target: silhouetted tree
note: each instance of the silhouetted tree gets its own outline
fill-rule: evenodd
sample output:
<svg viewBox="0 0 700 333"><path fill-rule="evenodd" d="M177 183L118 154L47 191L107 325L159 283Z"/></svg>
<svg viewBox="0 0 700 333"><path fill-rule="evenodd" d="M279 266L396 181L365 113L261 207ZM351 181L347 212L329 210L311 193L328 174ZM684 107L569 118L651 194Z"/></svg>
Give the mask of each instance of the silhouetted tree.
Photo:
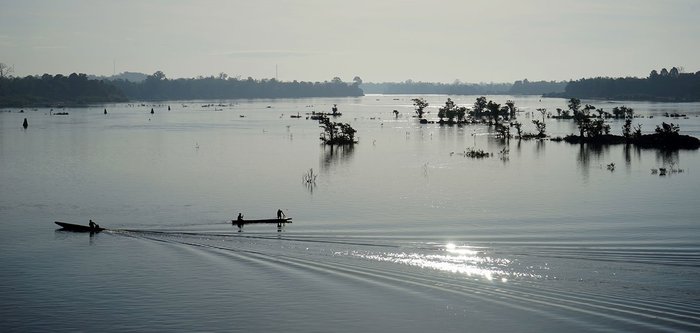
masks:
<svg viewBox="0 0 700 333"><path fill-rule="evenodd" d="M424 110L425 108L429 106L429 104L425 99L421 98L414 98L412 100L416 110L416 112L419 118L423 118Z"/></svg>
<svg viewBox="0 0 700 333"><path fill-rule="evenodd" d="M14 68L9 66L4 63L1 63L0 61L0 78L4 78L8 77L14 72Z"/></svg>
<svg viewBox="0 0 700 333"><path fill-rule="evenodd" d="M453 123L455 116L456 118L455 103L450 99L452 98L448 98L443 107L439 108L438 113L438 118L439 116L441 123L443 120L443 118L448 118L448 122Z"/></svg>
<svg viewBox="0 0 700 333"><path fill-rule="evenodd" d="M153 73L152 77L157 80L162 80L166 79L166 75L161 71L159 70Z"/></svg>
<svg viewBox="0 0 700 333"><path fill-rule="evenodd" d="M498 133L498 137L505 139L509 139L511 135L510 134L510 126L506 126L501 124L496 124L495 127L496 132Z"/></svg>
<svg viewBox="0 0 700 333"><path fill-rule="evenodd" d="M466 114L466 107L462 107L458 106L448 97L444 107L439 108L438 115L442 122L444 118L448 118L448 123L454 123L454 119L457 118L457 122L463 122Z"/></svg>
<svg viewBox="0 0 700 333"><path fill-rule="evenodd" d="M655 133L656 133L663 136L672 136L679 135L680 129L678 125L674 125L673 123L668 123L668 124L664 122L663 121L661 126L657 125L655 129Z"/></svg>
<svg viewBox="0 0 700 333"><path fill-rule="evenodd" d="M522 138L522 125L520 122L516 121L510 124L511 126L516 128L518 138Z"/></svg>
<svg viewBox="0 0 700 333"><path fill-rule="evenodd" d="M323 118L320 122L321 126L324 130L320 138L323 143L329 145L341 145L352 144L356 143L354 137L356 130L346 123L332 122L327 118Z"/></svg>
<svg viewBox="0 0 700 333"><path fill-rule="evenodd" d="M634 110L623 105L624 106L618 107L614 107L612 111L615 118L633 118L634 114Z"/></svg>
<svg viewBox="0 0 700 333"><path fill-rule="evenodd" d="M535 125L538 132L537 136L541 138L546 137L545 130L546 132L546 124L542 121L536 120L532 120L532 123Z"/></svg>
<svg viewBox="0 0 700 333"><path fill-rule="evenodd" d="M579 112L574 113L574 119L579 129L580 133L580 138L582 139L584 138L584 134L589 125L590 121L590 117L589 119L583 112L579 111Z"/></svg>
<svg viewBox="0 0 700 333"><path fill-rule="evenodd" d="M578 112L579 112L581 103L580 99L576 98L571 98L568 103L568 107L571 112L575 117Z"/></svg>
<svg viewBox="0 0 700 333"><path fill-rule="evenodd" d="M679 72L678 68L674 67L670 70L669 75L670 77L674 77L674 78L679 76Z"/></svg>
<svg viewBox="0 0 700 333"><path fill-rule="evenodd" d="M622 127L622 133L625 138L630 138L632 135L632 124L631 126L632 121L631 119L627 119L626 118L625 123Z"/></svg>
<svg viewBox="0 0 700 333"><path fill-rule="evenodd" d="M473 108L474 117L479 117L483 116L484 110L485 110L488 103L487 102L486 97L482 96L481 96L476 99Z"/></svg>
<svg viewBox="0 0 700 333"><path fill-rule="evenodd" d="M505 103L508 109L509 114L509 118L511 119L515 118L517 109L513 100L507 100L506 103Z"/></svg>
<svg viewBox="0 0 700 333"><path fill-rule="evenodd" d="M361 85L363 82L363 81L359 76L355 76L353 79L353 84L357 86Z"/></svg>
<svg viewBox="0 0 700 333"><path fill-rule="evenodd" d="M490 101L489 101L486 106L486 107L489 111L490 116L497 125L498 123L499 114L500 108L500 104Z"/></svg>

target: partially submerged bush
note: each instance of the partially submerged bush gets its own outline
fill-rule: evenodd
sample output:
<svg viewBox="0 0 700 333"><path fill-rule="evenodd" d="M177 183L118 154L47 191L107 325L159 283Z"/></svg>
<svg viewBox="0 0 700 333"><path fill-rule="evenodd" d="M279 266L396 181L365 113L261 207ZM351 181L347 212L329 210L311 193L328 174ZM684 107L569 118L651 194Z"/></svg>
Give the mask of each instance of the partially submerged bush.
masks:
<svg viewBox="0 0 700 333"><path fill-rule="evenodd" d="M353 144L357 142L354 137L356 130L346 123L332 122L327 118L320 120L321 126L324 130L324 133L322 133L320 139L324 144L335 145Z"/></svg>

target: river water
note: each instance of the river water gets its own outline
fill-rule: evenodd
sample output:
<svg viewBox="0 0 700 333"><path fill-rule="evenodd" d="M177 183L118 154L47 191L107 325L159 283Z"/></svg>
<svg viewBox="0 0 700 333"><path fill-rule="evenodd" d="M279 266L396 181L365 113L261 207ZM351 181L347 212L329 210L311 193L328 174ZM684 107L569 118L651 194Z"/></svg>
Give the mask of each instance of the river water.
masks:
<svg viewBox="0 0 700 333"><path fill-rule="evenodd" d="M411 96L369 96L354 98L169 102L101 105L88 108L1 110L0 124L0 332L154 331L301 332L544 332L696 332L700 330L700 153L693 151L666 152L620 145L598 148L548 141L501 141L484 125L455 126L421 125L412 116ZM644 133L664 121L679 124L682 133L700 137L700 103L667 103L583 101L608 110L623 104L634 108ZM306 112L329 111L335 103L343 115L335 120L352 124L360 141L353 149L321 147L318 122L306 119ZM514 99L526 131L535 131L530 120L542 118L536 108L566 109L566 100L517 96L487 96L499 103ZM294 221L278 231L275 225L247 225L240 231L229 222L240 212L248 219L273 218L278 208ZM111 230L91 235L58 230L54 220L85 224L91 219ZM577 132L571 120L546 119L548 135L557 136ZM434 119L447 96L425 96L430 104L428 118ZM492 157L474 160L462 154L469 148L492 152ZM471 106L476 96L456 96L457 105ZM310 169L317 176L311 184L301 180ZM612 133L620 133L623 122L611 120ZM666 112L687 115L679 118L663 117ZM665 177L651 169L667 168Z"/></svg>

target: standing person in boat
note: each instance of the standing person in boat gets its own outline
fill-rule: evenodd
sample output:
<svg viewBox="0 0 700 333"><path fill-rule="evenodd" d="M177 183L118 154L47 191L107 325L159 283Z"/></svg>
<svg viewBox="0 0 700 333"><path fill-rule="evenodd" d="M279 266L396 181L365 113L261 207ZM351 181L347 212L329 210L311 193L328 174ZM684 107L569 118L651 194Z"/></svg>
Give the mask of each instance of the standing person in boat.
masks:
<svg viewBox="0 0 700 333"><path fill-rule="evenodd" d="M239 229L239 233L242 229L243 225L243 214L239 212L236 222L232 221L232 224L236 225Z"/></svg>
<svg viewBox="0 0 700 333"><path fill-rule="evenodd" d="M90 219L89 223L89 227L92 229L99 229L100 227L99 225L94 222Z"/></svg>
<svg viewBox="0 0 700 333"><path fill-rule="evenodd" d="M278 209L277 214L277 219L281 219L286 217L286 216L282 210L280 209Z"/></svg>

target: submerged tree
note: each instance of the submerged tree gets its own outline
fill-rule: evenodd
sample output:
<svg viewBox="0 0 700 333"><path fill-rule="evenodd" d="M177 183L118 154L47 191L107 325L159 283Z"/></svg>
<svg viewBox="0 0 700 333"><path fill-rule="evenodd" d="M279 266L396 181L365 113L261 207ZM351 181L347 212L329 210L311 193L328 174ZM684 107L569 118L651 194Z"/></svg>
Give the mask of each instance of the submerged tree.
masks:
<svg viewBox="0 0 700 333"><path fill-rule="evenodd" d="M576 114L580 112L581 101L577 98L571 98L568 103L568 105L569 109L574 116L576 116Z"/></svg>
<svg viewBox="0 0 700 333"><path fill-rule="evenodd" d="M489 114L491 118L495 123L497 125L498 125L498 121L499 115L501 108L500 104L490 101L486 104L486 108L489 110Z"/></svg>
<svg viewBox="0 0 700 333"><path fill-rule="evenodd" d="M626 118L625 123L622 127L622 133L625 138L630 138L632 135L632 121L631 119L627 119Z"/></svg>
<svg viewBox="0 0 700 333"><path fill-rule="evenodd" d="M634 116L634 110L623 105L623 106L619 107L615 107L612 109L613 115L616 118L633 118Z"/></svg>
<svg viewBox="0 0 700 333"><path fill-rule="evenodd" d="M496 124L495 127L496 132L497 130L498 136L499 137L504 139L508 139L511 137L510 130L510 126L505 125L501 124Z"/></svg>
<svg viewBox="0 0 700 333"><path fill-rule="evenodd" d="M546 123L542 121L536 120L532 120L532 122L536 127L538 132L537 137L543 138L546 137L546 133L545 135L546 129Z"/></svg>
<svg viewBox="0 0 700 333"><path fill-rule="evenodd" d="M449 97L444 106L440 108L438 112L438 116L441 122L443 121L443 118L447 118L449 123L454 123L454 119L457 118L458 122L463 122L466 114L466 107L462 107L458 106Z"/></svg>
<svg viewBox="0 0 700 333"><path fill-rule="evenodd" d="M536 110L542 114L542 122L545 122L545 118L547 113L547 109L545 108L537 108Z"/></svg>
<svg viewBox="0 0 700 333"><path fill-rule="evenodd" d="M586 130L588 134L588 137L591 138L597 137L604 134L609 134L610 128L609 124L605 124L603 119L597 119L590 122L589 123L588 127Z"/></svg>
<svg viewBox="0 0 700 333"><path fill-rule="evenodd" d="M509 118L513 120L516 116L517 107L515 105L514 101L510 100L507 100L505 104L508 109Z"/></svg>
<svg viewBox="0 0 700 333"><path fill-rule="evenodd" d="M668 123L668 124L664 122L663 121L661 126L657 125L655 131L655 133L663 136L675 136L679 135L680 130L678 125L676 125L672 123Z"/></svg>
<svg viewBox="0 0 700 333"><path fill-rule="evenodd" d="M521 139L522 137L522 124L516 120L509 125L516 128L518 138Z"/></svg>
<svg viewBox="0 0 700 333"><path fill-rule="evenodd" d="M429 106L429 104L425 99L421 98L415 98L413 99L412 99L414 107L415 106L418 117L422 119L425 112L424 110Z"/></svg>
<svg viewBox="0 0 700 333"><path fill-rule="evenodd" d="M480 96L475 101L471 115L474 118L480 118L484 116L485 111L488 104L485 96Z"/></svg>
<svg viewBox="0 0 700 333"><path fill-rule="evenodd" d="M324 129L324 133L322 133L320 139L324 144L333 145L344 145L349 144L351 145L357 142L354 137L356 130L346 123L331 122L329 118L324 118L320 121L321 125L320 127Z"/></svg>

